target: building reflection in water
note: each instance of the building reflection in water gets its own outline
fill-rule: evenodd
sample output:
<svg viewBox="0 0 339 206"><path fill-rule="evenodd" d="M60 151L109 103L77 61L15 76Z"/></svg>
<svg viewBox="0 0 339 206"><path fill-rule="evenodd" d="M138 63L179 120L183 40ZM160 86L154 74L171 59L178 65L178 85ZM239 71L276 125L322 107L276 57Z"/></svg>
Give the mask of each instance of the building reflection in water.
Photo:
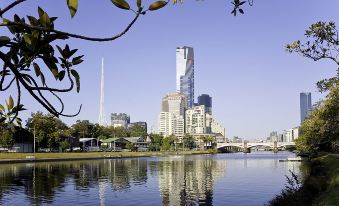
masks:
<svg viewBox="0 0 339 206"><path fill-rule="evenodd" d="M200 205L212 205L213 201L213 187L214 185L220 177L224 176L226 168L226 160L204 159L185 159L185 157L180 157L176 158L170 157L162 160L157 163L158 169L160 193L162 200L162 204L167 206L172 205L194 205L197 203Z"/></svg>

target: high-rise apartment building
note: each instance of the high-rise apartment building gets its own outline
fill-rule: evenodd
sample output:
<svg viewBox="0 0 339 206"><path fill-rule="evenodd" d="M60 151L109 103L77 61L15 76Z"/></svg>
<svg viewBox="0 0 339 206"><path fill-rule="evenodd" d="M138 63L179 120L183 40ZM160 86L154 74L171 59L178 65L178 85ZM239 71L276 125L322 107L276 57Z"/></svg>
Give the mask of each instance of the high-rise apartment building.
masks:
<svg viewBox="0 0 339 206"><path fill-rule="evenodd" d="M311 93L309 92L304 92L300 93L300 112L301 124L308 116L312 110L312 102Z"/></svg>
<svg viewBox="0 0 339 206"><path fill-rule="evenodd" d="M167 112L160 112L159 117L159 133L166 137L171 135L174 134L175 128L175 115L173 113Z"/></svg>
<svg viewBox="0 0 339 206"><path fill-rule="evenodd" d="M194 55L193 48L185 46L183 47L177 47L176 52L176 90L179 91L185 95L186 95L188 107L192 107L194 103Z"/></svg>
<svg viewBox="0 0 339 206"><path fill-rule="evenodd" d="M126 129L128 125L130 122L130 116L124 113L112 113L111 116L111 126L116 127L122 127Z"/></svg>
<svg viewBox="0 0 339 206"><path fill-rule="evenodd" d="M206 128L205 132L207 133L218 134L223 135L221 136L226 137L226 131L224 127L213 118L210 114L206 112Z"/></svg>
<svg viewBox="0 0 339 206"><path fill-rule="evenodd" d="M201 134L206 133L206 119L205 106L201 105L202 106L195 106L187 110L186 111L186 115L185 120L186 126L185 124L186 133L193 134Z"/></svg>
<svg viewBox="0 0 339 206"><path fill-rule="evenodd" d="M211 116L212 114L212 97L211 97L207 94L203 94L199 96L198 97L198 105L204 105L205 107L206 113L210 114Z"/></svg>
<svg viewBox="0 0 339 206"><path fill-rule="evenodd" d="M169 112L174 114L177 116L184 116L185 112L186 107L187 109L187 104L186 97L185 95L179 92L174 92L167 94L162 100L162 111L165 112Z"/></svg>
<svg viewBox="0 0 339 206"><path fill-rule="evenodd" d="M163 134L165 136L174 135L178 137L183 137L185 132L185 128L184 119L185 111L187 106L186 97L185 95L179 92L174 92L167 94L162 100L162 112L160 113L159 120L159 132Z"/></svg>

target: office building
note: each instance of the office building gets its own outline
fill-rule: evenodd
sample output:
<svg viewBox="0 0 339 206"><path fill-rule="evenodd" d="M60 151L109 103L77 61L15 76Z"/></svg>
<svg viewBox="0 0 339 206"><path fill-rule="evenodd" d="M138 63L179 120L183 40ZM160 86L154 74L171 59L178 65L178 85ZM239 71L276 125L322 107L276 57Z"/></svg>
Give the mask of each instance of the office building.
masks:
<svg viewBox="0 0 339 206"><path fill-rule="evenodd" d="M122 127L126 129L128 125L130 122L130 116L124 113L112 113L111 116L111 126L116 127Z"/></svg>
<svg viewBox="0 0 339 206"><path fill-rule="evenodd" d="M309 92L304 92L300 93L300 112L301 124L306 119L311 112L312 110L312 102L311 93Z"/></svg>
<svg viewBox="0 0 339 206"><path fill-rule="evenodd" d="M193 48L184 46L185 47L177 47L176 52L176 90L186 95L187 101L187 105L188 107L192 107L194 103L194 55Z"/></svg>
<svg viewBox="0 0 339 206"><path fill-rule="evenodd" d="M174 92L167 94L162 100L162 112L169 112L174 114L177 116L184 116L185 112L185 110L187 107L186 96L183 94L179 92Z"/></svg>
<svg viewBox="0 0 339 206"><path fill-rule="evenodd" d="M199 96L198 97L198 103L196 104L200 105L204 105L205 107L206 113L210 114L211 116L212 114L212 97L211 97L207 94L203 94Z"/></svg>

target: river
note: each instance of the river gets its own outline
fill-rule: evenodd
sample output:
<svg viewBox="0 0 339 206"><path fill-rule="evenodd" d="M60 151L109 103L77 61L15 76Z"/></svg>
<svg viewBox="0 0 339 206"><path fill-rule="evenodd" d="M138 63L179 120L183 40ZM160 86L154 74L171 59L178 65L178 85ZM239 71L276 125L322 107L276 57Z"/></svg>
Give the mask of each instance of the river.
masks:
<svg viewBox="0 0 339 206"><path fill-rule="evenodd" d="M300 176L304 175L301 162L280 162L278 161L295 155L293 153L281 152L276 154L267 152L257 152L246 154L241 153L206 155L170 156L164 157L120 158L122 159L63 162L9 164L0 165L0 205L58 205L62 206L89 205L135 205L139 206L174 205L214 205L249 206L264 205L284 188L287 181L285 175L290 175L289 169Z"/></svg>

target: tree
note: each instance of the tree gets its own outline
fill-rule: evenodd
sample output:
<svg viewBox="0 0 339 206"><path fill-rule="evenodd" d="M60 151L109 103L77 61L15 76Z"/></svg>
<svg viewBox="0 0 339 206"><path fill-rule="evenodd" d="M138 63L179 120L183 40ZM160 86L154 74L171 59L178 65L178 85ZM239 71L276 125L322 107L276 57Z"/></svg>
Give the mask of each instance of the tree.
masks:
<svg viewBox="0 0 339 206"><path fill-rule="evenodd" d="M161 146L162 148L163 136L159 134L155 134L151 133L150 135L151 143L149 146L149 150L154 151L156 151L160 150Z"/></svg>
<svg viewBox="0 0 339 206"><path fill-rule="evenodd" d="M58 147L60 143L61 142L65 139L69 137L69 133L67 132L68 126L59 119L55 117L51 114L46 114L46 115L41 112L36 112L38 113L33 113L31 114L31 118L28 119L27 122L26 126L28 130L35 134L36 138L36 142L38 143L38 147L49 148Z"/></svg>
<svg viewBox="0 0 339 206"><path fill-rule="evenodd" d="M145 137L147 134L145 128L139 125L135 125L137 124L133 125L130 129L129 127L129 136L134 137Z"/></svg>
<svg viewBox="0 0 339 206"><path fill-rule="evenodd" d="M186 146L187 148L192 149L195 147L195 139L192 135L188 134L184 134L186 135L183 137L183 145L184 149Z"/></svg>
<svg viewBox="0 0 339 206"><path fill-rule="evenodd" d="M8 149L12 147L14 145L14 141L13 134L10 129L6 131L0 131L0 145L4 148L8 148Z"/></svg>
<svg viewBox="0 0 339 206"><path fill-rule="evenodd" d="M176 142L177 142L177 139L174 135L170 135L170 136L163 138L162 145L162 150L166 151L170 150L174 147Z"/></svg>
<svg viewBox="0 0 339 206"><path fill-rule="evenodd" d="M311 114L302 124L300 129L301 133L300 137L296 140L297 149L312 156L317 154L318 151L334 152L338 150L339 130L339 68L337 70L337 75L331 78L322 80L316 83L320 92L329 92L325 100L319 103L316 109ZM334 22L322 22L320 21L310 26L308 30L305 33L307 40L304 44L299 40L287 45L286 47L288 52L295 52L307 58L309 58L315 61L324 60L329 60L333 62L339 67L339 33Z"/></svg>
<svg viewBox="0 0 339 206"><path fill-rule="evenodd" d="M300 137L296 141L296 145L298 150L304 153L310 154L312 156L317 155L318 151L333 152L339 152L338 148L339 144L339 86L332 86L329 93L324 101L322 101L319 105L303 123L301 126L301 133Z"/></svg>
<svg viewBox="0 0 339 206"><path fill-rule="evenodd" d="M295 41L292 43L286 46L288 52L295 52L307 58L309 58L315 61L323 60L327 59L333 61L338 67L339 65L339 61L338 57L339 51L339 35L338 31L334 22L329 22L329 23L321 21L311 25L307 31L306 29L305 35L307 40L304 44L299 40ZM324 79L317 82L317 86L320 92L328 91L330 87L339 85L339 67L338 68L336 76L328 79Z"/></svg>
<svg viewBox="0 0 339 206"><path fill-rule="evenodd" d="M132 12L135 16L126 27L119 33L110 37L104 38L91 37L59 30L56 27L57 17L51 17L40 6L36 16L21 17L16 13L11 21L9 17L5 18L8 11L15 9L19 5L29 0L15 0L0 10L0 16L4 18L0 25L1 28L7 28L11 34L10 36L0 36L0 58L3 63L0 73L0 91L13 91L12 86L17 92L16 104L13 98L9 95L6 111L2 104L0 107L0 122L6 122L11 124L16 120L17 124L21 126L21 120L18 116L19 112L24 110L24 106L21 102L22 89L27 92L42 106L50 113L56 117L63 116L69 117L78 115L81 110L81 104L76 114L65 114L64 109L65 105L59 95L65 93L72 91L76 87L76 92L80 92L80 76L77 71L76 67L83 62L84 55L76 54L78 49L72 49L68 44L60 45L60 43L72 38L88 41L102 42L113 41L126 34L139 18L143 15L167 6L170 0L163 1L156 1L147 6L144 4L147 1L137 0L134 10L126 0L111 0L114 6L120 9ZM247 2L252 6L253 0L244 1L236 0L230 0L233 5L232 14L244 13L242 6ZM52 76L58 82L68 82L69 86L65 88L56 87L52 87L46 75ZM72 18L78 10L78 0L68 0L67 3ZM60 104L60 109L57 108L50 97L54 97ZM184 0L172 0L173 5Z"/></svg>

